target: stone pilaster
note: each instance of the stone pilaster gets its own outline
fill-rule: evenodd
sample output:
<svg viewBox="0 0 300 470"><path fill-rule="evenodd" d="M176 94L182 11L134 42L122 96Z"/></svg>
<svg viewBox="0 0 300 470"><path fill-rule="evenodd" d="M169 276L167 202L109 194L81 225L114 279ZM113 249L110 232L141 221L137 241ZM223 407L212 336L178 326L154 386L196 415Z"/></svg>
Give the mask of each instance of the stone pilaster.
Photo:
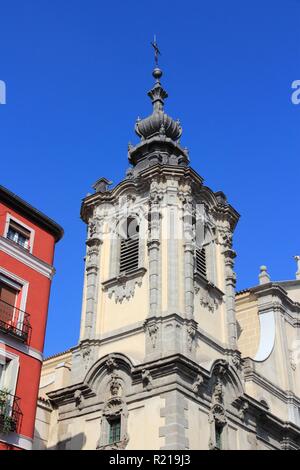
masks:
<svg viewBox="0 0 300 470"><path fill-rule="evenodd" d="M165 234L167 237L167 281L168 303L168 312L179 312L179 271L178 248L179 234L178 217L179 213L178 200L178 181L175 179L170 179L167 181L166 192L166 198L165 213L166 217L165 221L167 224Z"/></svg>
<svg viewBox="0 0 300 470"><path fill-rule="evenodd" d="M235 303L235 295L236 279L236 275L234 271L234 260L236 256L235 251L228 247L225 247L224 252L223 250L225 265L225 286L226 308L227 315L228 335L228 344L229 348L233 350L237 349L237 330L236 326Z"/></svg>
<svg viewBox="0 0 300 470"><path fill-rule="evenodd" d="M195 245L192 220L192 197L189 195L183 199L184 206L183 209L183 223L184 263L184 285L185 307L185 311L187 319L193 319L194 313L194 267Z"/></svg>
<svg viewBox="0 0 300 470"><path fill-rule="evenodd" d="M148 245L149 269L149 317L152 317L157 315L160 305L160 295L161 291L160 280L160 214L159 203L161 199L160 195L155 192L150 195L150 221Z"/></svg>
<svg viewBox="0 0 300 470"><path fill-rule="evenodd" d="M86 243L87 245L86 268L86 312L84 330L84 339L91 339L95 336L95 331L97 307L98 293L99 275L100 255L102 240L99 233L99 229L97 220L90 223L90 236Z"/></svg>
<svg viewBox="0 0 300 470"><path fill-rule="evenodd" d="M165 445L160 449L165 450L184 450L189 448L189 442L187 437L188 423L187 415L188 407L188 402L180 392L176 391L173 391L166 394L165 399L165 407L161 411L161 417L165 417L165 425L161 427L159 431L160 437L165 437Z"/></svg>

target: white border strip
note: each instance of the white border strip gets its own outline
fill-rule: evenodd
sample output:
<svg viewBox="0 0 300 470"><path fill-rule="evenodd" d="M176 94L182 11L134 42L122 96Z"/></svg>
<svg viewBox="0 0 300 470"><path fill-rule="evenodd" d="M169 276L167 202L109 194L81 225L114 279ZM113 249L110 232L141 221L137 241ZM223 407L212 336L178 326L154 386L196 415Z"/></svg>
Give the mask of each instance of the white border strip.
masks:
<svg viewBox="0 0 300 470"><path fill-rule="evenodd" d="M7 214L5 227L4 234L4 238L7 238L7 234L9 229L10 223L11 220L20 226L24 228L29 231L30 235L29 242L29 252L32 253L33 249L34 240L35 236L35 230L32 228L26 225L21 221L18 219L14 217L8 212Z"/></svg>
<svg viewBox="0 0 300 470"><path fill-rule="evenodd" d="M0 343L4 343L5 345L10 347L31 357L41 362L43 362L43 353L33 348L27 346L17 340L15 340L7 335L7 334L0 332Z"/></svg>
<svg viewBox="0 0 300 470"><path fill-rule="evenodd" d="M33 440L27 437L17 434L6 435L5 439L1 438L0 442L18 447L25 450L32 450Z"/></svg>
<svg viewBox="0 0 300 470"><path fill-rule="evenodd" d="M10 281L9 280L15 281L20 287L21 285L21 297L20 310L26 311L26 306L29 283L29 282L19 277L7 270L1 267L0 268L0 276L1 274ZM4 282L6 282L6 279L4 279Z"/></svg>
<svg viewBox="0 0 300 470"><path fill-rule="evenodd" d="M11 242L11 243L7 240L0 236L0 250L16 259L27 266L45 276L51 280L56 270L50 265L39 260L28 252L26 252L20 249Z"/></svg>

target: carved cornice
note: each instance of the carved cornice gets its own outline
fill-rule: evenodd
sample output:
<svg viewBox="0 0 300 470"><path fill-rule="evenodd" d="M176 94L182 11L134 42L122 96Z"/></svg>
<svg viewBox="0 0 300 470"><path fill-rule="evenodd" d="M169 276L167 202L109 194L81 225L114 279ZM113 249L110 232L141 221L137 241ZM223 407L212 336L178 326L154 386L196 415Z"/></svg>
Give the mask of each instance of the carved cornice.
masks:
<svg viewBox="0 0 300 470"><path fill-rule="evenodd" d="M300 314L300 302L295 302L288 296L288 292L279 284L281 283L275 283L271 282L269 283L260 285L249 289L249 292L256 295L259 298L269 295L273 297L278 297L282 303L275 305L277 308L281 305L283 310L285 314L289 316L292 322L296 324L299 323L299 318L292 317L292 314ZM274 301L271 306L274 308ZM285 308L289 309L289 312L286 311Z"/></svg>
<svg viewBox="0 0 300 470"><path fill-rule="evenodd" d="M150 339L151 340L152 348L155 349L157 344L157 340L159 329L160 329L161 321L155 317L154 318L150 318L146 320L144 324L144 328Z"/></svg>

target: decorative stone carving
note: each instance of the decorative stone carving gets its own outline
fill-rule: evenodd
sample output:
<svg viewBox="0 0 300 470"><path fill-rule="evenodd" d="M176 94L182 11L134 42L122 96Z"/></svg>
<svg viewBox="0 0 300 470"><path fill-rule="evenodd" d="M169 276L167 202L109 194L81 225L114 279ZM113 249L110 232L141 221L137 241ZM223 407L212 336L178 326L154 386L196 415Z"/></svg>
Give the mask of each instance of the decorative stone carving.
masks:
<svg viewBox="0 0 300 470"><path fill-rule="evenodd" d="M225 248L232 248L232 245L233 235L230 229L222 227L221 229L219 226L217 237L217 243L224 247Z"/></svg>
<svg viewBox="0 0 300 470"><path fill-rule="evenodd" d="M97 226L96 222L95 221L91 221L89 227L89 234L91 238L96 234Z"/></svg>
<svg viewBox="0 0 300 470"><path fill-rule="evenodd" d="M129 441L129 437L127 431L128 412L126 403L125 403L124 399L119 396L114 395L108 399L105 404L102 412L101 423L101 429L100 438L97 444L96 450L104 450L125 449ZM108 443L109 433L109 420L116 417L120 417L121 421L121 432L120 441L110 444Z"/></svg>
<svg viewBox="0 0 300 470"><path fill-rule="evenodd" d="M228 330L228 341L230 349L235 350L237 349L237 328L236 323L235 300L236 275L234 271L234 260L237 254L230 247L226 247L223 252L225 264L225 281L226 307L226 311Z"/></svg>
<svg viewBox="0 0 300 470"><path fill-rule="evenodd" d="M82 357L84 365L84 369L86 370L88 369L91 358L91 352L92 350L90 346L88 345L87 345L82 348Z"/></svg>
<svg viewBox="0 0 300 470"><path fill-rule="evenodd" d="M210 434L209 446L210 450L217 449L216 434L216 425L220 425L223 429L227 423L226 413L224 403L224 398L223 385L220 378L225 374L226 370L226 365L223 363L217 365L214 370L214 375L216 375L216 380L212 389L211 408L210 412L208 416L208 420L210 424Z"/></svg>
<svg viewBox="0 0 300 470"><path fill-rule="evenodd" d="M144 274L145 274L146 270L145 268L140 268L127 274L122 274L102 283L103 289L108 292L109 299L114 295L116 303L122 303L125 299L130 300L134 295L136 286L141 287Z"/></svg>
<svg viewBox="0 0 300 470"><path fill-rule="evenodd" d="M223 403L223 387L221 382L218 378L217 382L214 387L212 395L212 404L214 405Z"/></svg>
<svg viewBox="0 0 300 470"><path fill-rule="evenodd" d="M101 228L102 230L102 225L101 221L98 216L96 216L94 217L89 219L89 226L88 224L89 230L89 240L94 239L101 239L102 237Z"/></svg>
<svg viewBox="0 0 300 470"><path fill-rule="evenodd" d="M191 351L192 351L196 336L196 327L193 323L189 323L187 326L187 338L188 350Z"/></svg>
<svg viewBox="0 0 300 470"><path fill-rule="evenodd" d="M214 312L217 307L218 307L218 303L216 299L211 297L208 292L204 289L201 289L200 298L200 303L202 306L207 307L209 311Z"/></svg>
<svg viewBox="0 0 300 470"><path fill-rule="evenodd" d="M240 368L241 364L241 353L238 351L234 351L231 355L230 357L232 365L236 368Z"/></svg>
<svg viewBox="0 0 300 470"><path fill-rule="evenodd" d="M123 402L121 398L113 396L107 402L103 411L103 415L106 416L113 416L120 412L120 408L122 407Z"/></svg>
<svg viewBox="0 0 300 470"><path fill-rule="evenodd" d="M249 407L249 405L242 396L241 396L232 401L232 405L238 410L238 414L239 418L243 421L245 420L245 416L247 411Z"/></svg>
<svg viewBox="0 0 300 470"><path fill-rule="evenodd" d="M240 419L245 420L245 415L249 407L248 403L247 402L243 402L239 410L239 415Z"/></svg>
<svg viewBox="0 0 300 470"><path fill-rule="evenodd" d="M112 376L110 384L110 393L112 397L117 397L121 395L122 393L122 388L121 383L119 378L116 374L112 374Z"/></svg>
<svg viewBox="0 0 300 470"><path fill-rule="evenodd" d="M148 391L152 389L152 377L150 371L146 369L143 369L142 372L142 379L143 387Z"/></svg>
<svg viewBox="0 0 300 470"><path fill-rule="evenodd" d="M220 381L220 378L225 376L226 375L228 371L229 365L228 361L224 360L220 360L216 365L214 368L214 374L217 378L217 381Z"/></svg>
<svg viewBox="0 0 300 470"><path fill-rule="evenodd" d="M98 443L96 450L125 450L129 441L129 436L127 435L125 436L124 436L122 440L118 442L112 443L114 444L101 445Z"/></svg>
<svg viewBox="0 0 300 470"><path fill-rule="evenodd" d="M224 293L219 289L212 283L208 281L202 280L196 272L194 276L195 280L195 293L199 295L199 300L201 305L208 310L213 313L219 306L222 300Z"/></svg>
<svg viewBox="0 0 300 470"><path fill-rule="evenodd" d="M146 325L147 332L150 338L152 345L153 349L157 348L156 347L157 338L158 334L159 327L157 323L158 322L151 322Z"/></svg>
<svg viewBox="0 0 300 470"><path fill-rule="evenodd" d="M151 204L153 204L158 205L163 199L164 195L163 191L156 186L155 187L151 192L150 191L149 197Z"/></svg>
<svg viewBox="0 0 300 470"><path fill-rule="evenodd" d="M226 423L227 421L224 407L223 406L219 404L215 404L212 408L210 413L209 422L211 423L215 422L221 425L227 424Z"/></svg>
<svg viewBox="0 0 300 470"><path fill-rule="evenodd" d="M192 388L193 388L194 393L199 396L201 388L203 384L204 380L201 374L198 374Z"/></svg>
<svg viewBox="0 0 300 470"><path fill-rule="evenodd" d="M109 356L105 364L108 373L112 373L116 368L117 370L117 364L115 360L112 356Z"/></svg>
<svg viewBox="0 0 300 470"><path fill-rule="evenodd" d="M79 411L83 409L85 405L84 402L84 398L82 393L80 389L76 390L74 394L75 404L76 407Z"/></svg>
<svg viewBox="0 0 300 470"><path fill-rule="evenodd" d="M284 312L284 309L281 301L277 299L278 300L273 301L272 305L273 307L274 312Z"/></svg>

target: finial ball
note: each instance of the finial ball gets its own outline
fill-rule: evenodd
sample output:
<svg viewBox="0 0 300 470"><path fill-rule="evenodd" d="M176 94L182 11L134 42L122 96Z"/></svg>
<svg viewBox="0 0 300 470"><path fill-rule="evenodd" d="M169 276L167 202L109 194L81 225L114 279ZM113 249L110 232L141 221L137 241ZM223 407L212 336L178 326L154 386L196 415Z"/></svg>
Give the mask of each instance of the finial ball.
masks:
<svg viewBox="0 0 300 470"><path fill-rule="evenodd" d="M154 69L152 74L155 79L158 80L161 78L162 74L162 72L160 68L157 67Z"/></svg>

